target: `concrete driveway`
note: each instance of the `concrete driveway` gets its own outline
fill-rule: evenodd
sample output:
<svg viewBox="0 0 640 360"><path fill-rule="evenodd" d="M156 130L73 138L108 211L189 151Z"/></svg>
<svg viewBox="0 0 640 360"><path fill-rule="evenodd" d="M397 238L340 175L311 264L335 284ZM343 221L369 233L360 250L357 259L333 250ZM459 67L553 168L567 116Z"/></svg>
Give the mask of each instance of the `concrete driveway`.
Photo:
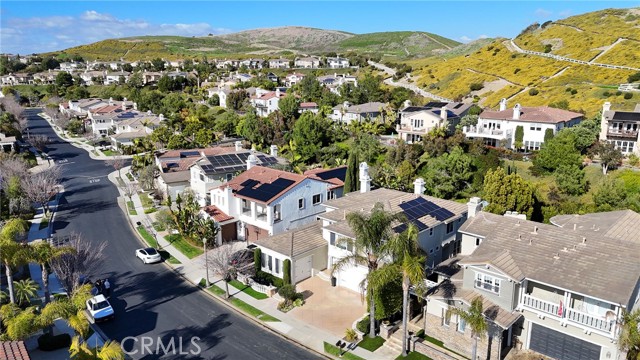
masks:
<svg viewBox="0 0 640 360"><path fill-rule="evenodd" d="M343 337L347 328L351 328L353 322L363 316L366 311L366 303L361 302L360 294L351 290L341 287L331 287L330 283L317 276L314 276L296 285L297 291L305 294L305 305L292 310L288 313L300 320L327 331L339 337Z"/></svg>

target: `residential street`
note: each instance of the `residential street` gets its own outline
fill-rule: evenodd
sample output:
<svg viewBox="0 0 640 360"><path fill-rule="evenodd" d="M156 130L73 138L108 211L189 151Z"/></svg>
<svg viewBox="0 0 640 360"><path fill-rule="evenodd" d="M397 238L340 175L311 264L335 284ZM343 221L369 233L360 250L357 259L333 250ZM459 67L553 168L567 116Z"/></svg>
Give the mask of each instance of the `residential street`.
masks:
<svg viewBox="0 0 640 360"><path fill-rule="evenodd" d="M154 351L160 337L165 345L173 338L177 349L182 337L183 352L196 351L195 347L189 345L193 336L201 338L197 343L202 350L198 356L170 354L164 356L138 353L131 356L136 359L177 358L228 359L313 359L319 356L295 345L253 323L212 299L162 264L144 265L134 257L134 250L142 246L131 229L127 220L117 204L118 190L107 178L107 174L115 170L103 161L92 160L87 152L60 140L45 120L37 115L38 109L27 109L31 134L45 134L53 141L48 146L47 152L51 159L63 167L63 183L65 190L54 222L54 234L61 235L77 232L92 242L107 241L106 256L107 260L97 272L110 279L113 291L111 302L117 318L100 326L108 336L119 341L131 336L139 339L143 336L155 339L151 347ZM131 339L125 342L125 348L131 349L135 342ZM141 350L139 342L136 349Z"/></svg>

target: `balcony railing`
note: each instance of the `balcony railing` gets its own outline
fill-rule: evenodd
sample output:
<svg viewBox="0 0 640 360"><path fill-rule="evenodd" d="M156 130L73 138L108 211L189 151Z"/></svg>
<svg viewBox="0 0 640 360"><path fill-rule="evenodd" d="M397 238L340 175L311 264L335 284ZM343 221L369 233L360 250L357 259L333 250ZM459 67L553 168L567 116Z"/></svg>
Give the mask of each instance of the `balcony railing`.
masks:
<svg viewBox="0 0 640 360"><path fill-rule="evenodd" d="M591 315L577 310L571 309L567 309L566 317L569 321L573 322L593 328L602 331L610 333L615 320L613 319L608 320L600 316Z"/></svg>
<svg viewBox="0 0 640 360"><path fill-rule="evenodd" d="M559 303L554 303L536 298L530 295L524 294L522 301L522 305L539 311L553 316L562 317L563 314L560 312L560 308Z"/></svg>
<svg viewBox="0 0 640 360"><path fill-rule="evenodd" d="M610 137L626 138L637 139L638 137L638 130L626 130L608 129L607 136Z"/></svg>
<svg viewBox="0 0 640 360"><path fill-rule="evenodd" d="M262 221L266 221L267 219L267 214L265 213L258 213L257 215L257 219Z"/></svg>
<svg viewBox="0 0 640 360"><path fill-rule="evenodd" d="M506 131L499 129L495 129L485 128L481 126L464 126L463 129L463 133L470 136L477 135L490 136L504 138L510 137L511 131Z"/></svg>
<svg viewBox="0 0 640 360"><path fill-rule="evenodd" d="M249 208L243 207L242 210L242 214L246 216L251 216L251 208Z"/></svg>

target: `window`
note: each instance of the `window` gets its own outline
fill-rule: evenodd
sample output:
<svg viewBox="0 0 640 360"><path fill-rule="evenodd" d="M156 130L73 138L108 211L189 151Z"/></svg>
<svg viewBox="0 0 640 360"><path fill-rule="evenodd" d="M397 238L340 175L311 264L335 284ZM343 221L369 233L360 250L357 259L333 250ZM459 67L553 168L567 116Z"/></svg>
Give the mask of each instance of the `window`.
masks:
<svg viewBox="0 0 640 360"><path fill-rule="evenodd" d="M466 325L466 321L460 317L458 317L457 331L463 333L465 332Z"/></svg>
<svg viewBox="0 0 640 360"><path fill-rule="evenodd" d="M433 228L430 228L429 231L429 236L433 236Z"/></svg>
<svg viewBox="0 0 640 360"><path fill-rule="evenodd" d="M438 246L436 246L435 251L439 251L440 249L440 247Z"/></svg>
<svg viewBox="0 0 640 360"><path fill-rule="evenodd" d="M335 198L335 195L333 190L329 190L327 193L327 200L330 200Z"/></svg>
<svg viewBox="0 0 640 360"><path fill-rule="evenodd" d="M443 325L448 327L450 325L451 315L450 311L447 309L442 308L443 315L442 313L443 323Z"/></svg>
<svg viewBox="0 0 640 360"><path fill-rule="evenodd" d="M451 222L447 224L446 223L447 227L446 233L448 234L454 231L454 224L455 223Z"/></svg>
<svg viewBox="0 0 640 360"><path fill-rule="evenodd" d="M273 207L274 214L273 212L273 221L276 222L281 220L281 204L278 204Z"/></svg>
<svg viewBox="0 0 640 360"><path fill-rule="evenodd" d="M271 255L268 255L268 268L270 272L272 269L272 259L273 259Z"/></svg>
<svg viewBox="0 0 640 360"><path fill-rule="evenodd" d="M199 174L200 180L204 182L205 180L205 178L203 174L201 173Z"/></svg>
<svg viewBox="0 0 640 360"><path fill-rule="evenodd" d="M227 175L226 173L226 181L228 181L232 180L233 176L233 174L232 173L228 173Z"/></svg>
<svg viewBox="0 0 640 360"><path fill-rule="evenodd" d="M500 289L500 280L493 277L489 275L480 273L476 273L475 287L481 289L495 293L499 295Z"/></svg>
<svg viewBox="0 0 640 360"><path fill-rule="evenodd" d="M264 268L265 268L266 264L266 255L267 254L261 253L261 267Z"/></svg>
<svg viewBox="0 0 640 360"><path fill-rule="evenodd" d="M281 259L277 258L275 260L275 273L280 273L280 260Z"/></svg>
<svg viewBox="0 0 640 360"><path fill-rule="evenodd" d="M321 194L317 194L313 195L312 199L313 205L317 205L318 204L321 202Z"/></svg>
<svg viewBox="0 0 640 360"><path fill-rule="evenodd" d="M335 233L331 232L330 233L330 245L331 245L335 246L336 244L336 237Z"/></svg>
<svg viewBox="0 0 640 360"><path fill-rule="evenodd" d="M479 246L481 242L481 239L480 238L476 238L476 246Z"/></svg>
<svg viewBox="0 0 640 360"><path fill-rule="evenodd" d="M298 198L298 207L299 209L303 209L304 207L304 198L300 198L299 200Z"/></svg>
<svg viewBox="0 0 640 360"><path fill-rule="evenodd" d="M454 255L461 253L461 240L459 240L454 242Z"/></svg>

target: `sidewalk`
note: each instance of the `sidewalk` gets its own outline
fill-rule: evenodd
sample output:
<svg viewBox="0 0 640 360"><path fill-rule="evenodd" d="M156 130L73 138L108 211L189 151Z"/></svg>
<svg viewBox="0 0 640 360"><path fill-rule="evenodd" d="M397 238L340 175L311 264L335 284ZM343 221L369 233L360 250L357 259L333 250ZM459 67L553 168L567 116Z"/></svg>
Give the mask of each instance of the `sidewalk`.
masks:
<svg viewBox="0 0 640 360"><path fill-rule="evenodd" d="M278 322L263 322L249 315L243 313L247 318L260 323L270 329L294 341L329 357L331 356L324 353L324 341L334 345L340 338L329 332L310 325L289 314L276 310L279 300L275 298L270 298L258 300L229 284L229 291L232 297L240 300L279 320ZM165 263L196 286L207 275L204 266L204 254L190 259L175 248L164 238L163 233L156 233L159 247L160 247L182 263L177 265ZM148 214L144 214L144 208L139 196L135 194L130 198L138 215L130 215L126 203L127 199L125 199L123 209L126 213L135 232L139 234L136 228L138 221L148 229L152 229L152 221ZM394 359L400 354L395 354L394 351L383 346L373 353L359 347L349 351L367 360L383 360ZM211 283L223 289L224 283L221 278L214 276L210 270L209 277ZM122 179L125 183L131 182L124 174L129 171L129 167L121 169ZM204 291L214 298L231 306L226 300L213 294L208 291ZM117 185L117 172L112 172L108 179ZM126 198L119 186L120 197ZM213 249L207 252L209 253L217 251Z"/></svg>

